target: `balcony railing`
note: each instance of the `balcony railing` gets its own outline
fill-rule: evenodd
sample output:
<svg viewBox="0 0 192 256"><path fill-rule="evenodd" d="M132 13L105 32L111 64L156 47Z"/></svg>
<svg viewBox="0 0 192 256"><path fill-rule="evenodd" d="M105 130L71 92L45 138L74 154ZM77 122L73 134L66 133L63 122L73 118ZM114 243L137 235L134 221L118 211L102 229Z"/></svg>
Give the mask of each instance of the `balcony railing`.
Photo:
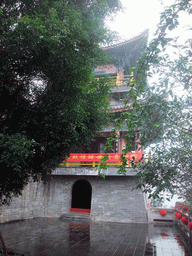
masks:
<svg viewBox="0 0 192 256"><path fill-rule="evenodd" d="M67 159L60 164L60 166L64 165L67 166L67 167L76 165L81 166L90 166L95 167L100 164L101 159L104 155L108 155L108 160L105 162L109 165L111 165L118 166L122 164L121 161L120 157L121 153L72 153ZM131 161L134 159L136 163L137 164L141 159L143 155L143 152L136 152L134 153L127 153L125 157L127 160L127 167L131 167Z"/></svg>
<svg viewBox="0 0 192 256"><path fill-rule="evenodd" d="M115 86L113 85L120 86L127 85L128 81L134 82L132 81L134 81L133 78L133 73L130 74L132 75L124 75L124 76L122 79L121 77L117 75L118 76L113 76L111 75L110 77L112 80L110 83L111 86Z"/></svg>
<svg viewBox="0 0 192 256"><path fill-rule="evenodd" d="M110 80L109 85L114 86L127 86L128 81L134 82L132 81L134 81L133 77L133 73L132 71L131 75L123 75L123 79L122 76L121 78L119 74L115 75L110 75L111 81ZM98 80L99 80L99 77L95 78Z"/></svg>

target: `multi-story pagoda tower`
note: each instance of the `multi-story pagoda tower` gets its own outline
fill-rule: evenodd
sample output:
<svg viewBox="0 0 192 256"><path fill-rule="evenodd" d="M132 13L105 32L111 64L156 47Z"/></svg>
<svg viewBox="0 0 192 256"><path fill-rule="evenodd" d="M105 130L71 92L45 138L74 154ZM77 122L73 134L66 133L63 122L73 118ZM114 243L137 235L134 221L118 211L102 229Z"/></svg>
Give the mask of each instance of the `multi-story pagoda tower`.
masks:
<svg viewBox="0 0 192 256"><path fill-rule="evenodd" d="M133 74L131 71L131 68L135 67L137 59L141 56L142 48L143 50L146 46L148 35L148 29L140 35L125 42L109 47L102 49L110 56L111 61L104 66L99 66L95 69L94 74L97 79L101 78L99 77L110 76L112 79L112 92L109 98L110 103L112 108L112 112L114 113L114 117L118 117L118 113L122 111L126 111L123 100L126 96L129 89L127 86L127 81L131 79L133 81L137 74ZM113 124L111 124L107 127L106 127L95 136L95 140L88 145L84 145L79 149L72 149L70 153L104 153L104 146L108 137L111 136L111 133L114 128ZM106 153L121 153L122 150L126 142L123 137L123 132L126 132L126 126L120 131L116 131L119 139L115 146L115 143L113 149ZM132 144L132 150L130 151L136 152L135 146L136 142L133 137ZM68 164L74 159L72 154L69 160L68 158ZM142 150L139 151L143 152Z"/></svg>
<svg viewBox="0 0 192 256"><path fill-rule="evenodd" d="M95 168L100 162L101 157L104 155L104 148L107 138L114 134L114 126L112 124L97 133L94 140L88 145L84 145L80 148L72 151L69 158L64 164L68 169L65 167L65 174L67 170L75 175L77 181L73 184L71 204L70 212L81 213L88 213L94 219L109 221L123 221L146 222L146 213L144 195L138 190L130 191L135 184L134 173L129 162L126 176L118 175L117 172L120 161L120 154L126 143L124 136L126 129L126 125L119 131L115 131L118 138L117 142L113 144L113 148L105 153L109 153L109 158L107 161L109 167L106 173L106 179L98 178L98 173ZM137 36L125 42L109 47L103 49L112 60L104 66L99 66L95 69L94 74L97 79L106 76L110 76L114 85L109 99L115 118L122 111L127 111L124 107L123 100L129 89L126 82L131 79L133 82L137 74L131 73L131 68L136 66L137 59L141 56L142 50L146 47L148 35L148 30ZM132 146L132 150L128 155L130 160L133 156L137 162L143 156L143 147L138 152L135 146L137 142L134 136L131 142ZM86 196L89 203L84 206ZM76 175L81 175L80 180ZM57 171L62 171L62 167Z"/></svg>

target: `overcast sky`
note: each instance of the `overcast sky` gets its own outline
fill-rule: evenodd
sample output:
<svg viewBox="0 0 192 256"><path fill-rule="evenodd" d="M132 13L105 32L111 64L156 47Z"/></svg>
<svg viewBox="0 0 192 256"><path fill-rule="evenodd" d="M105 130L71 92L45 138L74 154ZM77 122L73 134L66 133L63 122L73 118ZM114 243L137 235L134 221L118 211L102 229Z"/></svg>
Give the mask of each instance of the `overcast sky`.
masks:
<svg viewBox="0 0 192 256"><path fill-rule="evenodd" d="M136 36L146 29L149 29L149 40L151 39L153 34L155 31L160 19L160 13L164 11L165 6L168 6L174 3L174 0L133 0L135 1L129 0L121 0L124 7L124 13L119 13L115 18L114 22L107 20L106 23L109 27L113 30L117 31L122 37L122 39L128 39L132 37ZM180 19L182 30L186 30L182 28L188 24L192 24L192 14L190 18L187 14L182 13ZM188 29L187 33L191 33ZM179 31L179 35L181 34Z"/></svg>

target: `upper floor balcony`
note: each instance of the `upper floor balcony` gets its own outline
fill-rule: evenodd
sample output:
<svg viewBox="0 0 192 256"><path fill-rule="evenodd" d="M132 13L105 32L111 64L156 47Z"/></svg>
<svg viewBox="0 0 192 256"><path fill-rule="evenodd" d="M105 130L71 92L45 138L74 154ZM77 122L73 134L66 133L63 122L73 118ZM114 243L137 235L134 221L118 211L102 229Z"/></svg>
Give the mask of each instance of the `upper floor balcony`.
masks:
<svg viewBox="0 0 192 256"><path fill-rule="evenodd" d="M119 87L120 86L126 86L127 88L127 84L130 80L130 82L133 82L133 73L132 71L131 75L120 75L118 72L117 75L110 75L111 81L110 85Z"/></svg>
<svg viewBox="0 0 192 256"><path fill-rule="evenodd" d="M111 78L111 81L109 83L110 86L112 86L112 91L115 92L121 92L126 91L128 90L127 83L129 82L133 82L134 80L133 72L129 75L125 75L123 72L122 67L121 69L117 69L112 63L112 65L100 66L95 69L94 74L97 80L99 80L101 76L102 77L103 77L107 75Z"/></svg>
<svg viewBox="0 0 192 256"><path fill-rule="evenodd" d="M95 167L101 163L101 158L106 155L108 155L107 162L106 160L107 165L117 167L122 164L121 159L122 150L125 149L126 143L124 136L124 132L115 131L117 140L111 142L111 148L104 151L107 142L107 138L114 136L114 133L108 132L101 132L97 133L94 139L87 146L86 144L77 149L71 149L69 157L62 163L59 165L61 166L63 165L68 167L71 166L90 166ZM127 167L131 167L131 161L135 161L136 164L138 164L146 158L148 157L144 152L142 147L139 148L135 146L140 140L134 136L130 141L131 147L130 152L125 155L125 157L127 160ZM144 159L143 157L144 154Z"/></svg>

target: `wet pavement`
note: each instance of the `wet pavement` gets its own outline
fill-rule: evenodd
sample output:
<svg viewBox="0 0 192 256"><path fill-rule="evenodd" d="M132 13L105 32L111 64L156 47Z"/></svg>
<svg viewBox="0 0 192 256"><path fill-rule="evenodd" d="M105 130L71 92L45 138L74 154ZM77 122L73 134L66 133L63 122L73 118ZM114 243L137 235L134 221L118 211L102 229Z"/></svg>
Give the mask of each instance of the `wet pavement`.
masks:
<svg viewBox="0 0 192 256"><path fill-rule="evenodd" d="M3 224L0 224L0 228L2 232L8 251L13 252L22 253L26 256L43 256L82 255L112 255L143 256L191 256L190 252L187 249L182 236L173 224L142 224L108 223L97 223L78 221L61 221L60 219L48 218L38 218L23 221Z"/></svg>

